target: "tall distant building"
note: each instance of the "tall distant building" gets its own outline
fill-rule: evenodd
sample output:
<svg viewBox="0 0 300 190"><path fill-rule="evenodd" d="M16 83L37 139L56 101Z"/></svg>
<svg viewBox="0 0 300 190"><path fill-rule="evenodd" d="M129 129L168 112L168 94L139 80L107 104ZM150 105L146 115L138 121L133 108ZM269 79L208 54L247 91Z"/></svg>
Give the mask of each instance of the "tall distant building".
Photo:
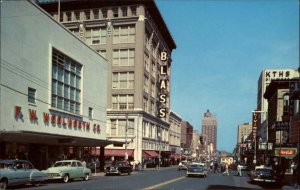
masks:
<svg viewBox="0 0 300 190"><path fill-rule="evenodd" d="M202 134L206 135L207 137L207 142L208 144L212 143L213 145L213 151L216 152L217 148L217 120L215 116L214 116L208 109L206 113L204 113L204 118L202 120Z"/></svg>
<svg viewBox="0 0 300 190"><path fill-rule="evenodd" d="M238 127L238 133L237 137L238 135L237 139L238 137L237 141L238 143L242 143L243 141L243 137L247 136L245 137L249 136L252 131L252 123L245 123L243 124L239 124Z"/></svg>

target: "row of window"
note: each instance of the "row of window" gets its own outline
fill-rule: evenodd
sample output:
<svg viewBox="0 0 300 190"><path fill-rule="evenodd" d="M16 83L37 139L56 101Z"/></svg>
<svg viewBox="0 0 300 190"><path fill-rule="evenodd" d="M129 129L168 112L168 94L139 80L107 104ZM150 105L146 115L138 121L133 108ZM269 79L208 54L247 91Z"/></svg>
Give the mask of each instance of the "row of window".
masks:
<svg viewBox="0 0 300 190"><path fill-rule="evenodd" d="M129 120L123 119L111 119L111 126L110 135L113 136L125 136L126 132L126 128L127 130L127 135L134 135L134 120L132 119L127 119Z"/></svg>
<svg viewBox="0 0 300 190"><path fill-rule="evenodd" d="M101 9L93 9L89 10L75 11L61 12L60 15L60 19L59 17L60 22L73 21L85 20L98 19L104 19L108 18L108 8L103 8ZM111 9L113 14L112 13L113 18L123 17L132 16L136 16L137 14L136 12L137 8L138 7L134 6L129 7L125 6L123 7L114 7ZM57 14L58 13L54 13L53 15Z"/></svg>

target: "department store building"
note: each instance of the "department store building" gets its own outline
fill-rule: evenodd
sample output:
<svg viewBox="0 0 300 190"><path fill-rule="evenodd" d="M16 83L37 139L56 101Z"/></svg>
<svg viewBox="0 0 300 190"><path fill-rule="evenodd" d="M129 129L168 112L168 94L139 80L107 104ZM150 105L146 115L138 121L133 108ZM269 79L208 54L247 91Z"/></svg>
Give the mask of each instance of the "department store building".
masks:
<svg viewBox="0 0 300 190"><path fill-rule="evenodd" d="M52 161L63 159L85 158L92 153L97 151L100 156L100 162L104 163L104 146L115 142L107 140L106 132L107 86L107 75L108 67L107 62L104 58L56 21L47 13L34 3L27 1L2 1L1 6L1 37L0 114L0 159L11 158L25 159L31 161L39 169L46 169Z"/></svg>

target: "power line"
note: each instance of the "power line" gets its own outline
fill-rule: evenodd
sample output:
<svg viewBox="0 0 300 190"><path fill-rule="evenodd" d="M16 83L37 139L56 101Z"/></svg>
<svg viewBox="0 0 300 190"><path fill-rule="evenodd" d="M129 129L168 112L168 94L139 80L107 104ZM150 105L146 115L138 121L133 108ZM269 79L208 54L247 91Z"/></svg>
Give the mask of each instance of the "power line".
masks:
<svg viewBox="0 0 300 190"><path fill-rule="evenodd" d="M20 77L29 81L45 89L49 92L53 92L52 91L47 85L49 83L45 81L37 77L36 77L29 73L17 67L6 61L2 59L1 58L1 62L3 63L5 63L0 65L1 67L2 68L7 70L16 75L20 76ZM106 110L106 108L104 106L98 105L93 102L89 101L82 97L82 99L83 101L95 106L96 109L99 110ZM58 90L58 92L62 94L63 92L63 90ZM42 83L44 84L41 84Z"/></svg>

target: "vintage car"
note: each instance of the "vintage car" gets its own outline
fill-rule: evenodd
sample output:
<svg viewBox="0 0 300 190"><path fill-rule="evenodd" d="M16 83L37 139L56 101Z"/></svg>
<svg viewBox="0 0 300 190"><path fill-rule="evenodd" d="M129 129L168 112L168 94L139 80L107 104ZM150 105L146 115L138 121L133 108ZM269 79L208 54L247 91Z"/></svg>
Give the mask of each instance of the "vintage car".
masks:
<svg viewBox="0 0 300 190"><path fill-rule="evenodd" d="M186 161L181 161L180 163L179 161L178 168L179 172L181 170L187 170L188 162Z"/></svg>
<svg viewBox="0 0 300 190"><path fill-rule="evenodd" d="M206 166L204 165L206 164L200 163L191 163L187 168L186 175L187 177L192 176L208 177L207 176L208 174L208 170Z"/></svg>
<svg viewBox="0 0 300 190"><path fill-rule="evenodd" d="M260 166L256 166L254 172L253 170L250 174L250 179L252 183L275 183L279 182L274 171L271 167L267 167L267 166L262 165Z"/></svg>
<svg viewBox="0 0 300 190"><path fill-rule="evenodd" d="M0 160L0 189L3 190L7 188L9 186L25 184L29 183L35 186L39 186L40 183L46 180L47 180L47 175L46 175L42 172L36 169L33 165L33 164L28 161L24 160Z"/></svg>
<svg viewBox="0 0 300 190"><path fill-rule="evenodd" d="M128 173L126 174L130 175L132 171L132 166L127 162L122 161L118 161L114 163L113 163L110 165L105 167L105 175L109 175L114 174L120 175L124 173Z"/></svg>
<svg viewBox="0 0 300 190"><path fill-rule="evenodd" d="M55 179L53 180L59 179L66 183L71 179L80 178L81 178L86 181L88 180L90 175L91 175L91 170L83 166L81 162L78 160L61 160L63 161L58 161L54 163L52 167L51 167L46 170L42 170L47 174L49 180L50 179Z"/></svg>

